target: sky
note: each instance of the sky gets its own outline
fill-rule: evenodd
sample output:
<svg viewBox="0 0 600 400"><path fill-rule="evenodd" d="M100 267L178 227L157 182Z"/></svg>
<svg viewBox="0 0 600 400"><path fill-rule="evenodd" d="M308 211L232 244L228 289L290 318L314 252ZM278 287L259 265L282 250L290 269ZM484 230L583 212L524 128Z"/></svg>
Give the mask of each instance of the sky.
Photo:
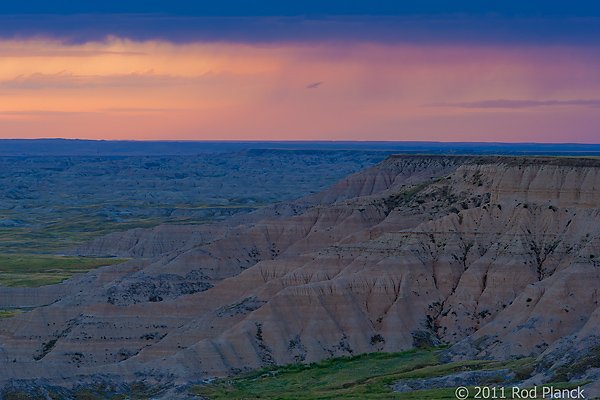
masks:
<svg viewBox="0 0 600 400"><path fill-rule="evenodd" d="M163 140L406 140L506 142L600 143L600 2L522 1L327 2L235 1L210 3L185 1L107 1L27 1L5 4L0 11L0 138L53 138Z"/></svg>

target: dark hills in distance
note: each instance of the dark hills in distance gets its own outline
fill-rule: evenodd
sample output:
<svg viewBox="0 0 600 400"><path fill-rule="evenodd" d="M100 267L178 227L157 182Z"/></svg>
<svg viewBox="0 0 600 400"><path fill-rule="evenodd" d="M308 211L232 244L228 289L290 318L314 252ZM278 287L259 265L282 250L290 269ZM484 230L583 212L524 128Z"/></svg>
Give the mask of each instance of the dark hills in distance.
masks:
<svg viewBox="0 0 600 400"><path fill-rule="evenodd" d="M600 156L600 144L552 143L495 143L473 142L437 142L415 141L139 141L125 140L121 141L101 140L58 139L0 139L0 156L137 156L186 155L228 152L247 149L330 150L373 150L392 151L400 153L457 154L555 155L582 156Z"/></svg>

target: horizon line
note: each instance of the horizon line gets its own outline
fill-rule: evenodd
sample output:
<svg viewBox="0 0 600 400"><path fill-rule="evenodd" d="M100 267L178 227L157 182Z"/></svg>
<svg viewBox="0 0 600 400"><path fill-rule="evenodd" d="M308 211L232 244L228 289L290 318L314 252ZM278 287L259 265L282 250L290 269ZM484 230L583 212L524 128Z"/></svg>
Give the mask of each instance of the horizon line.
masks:
<svg viewBox="0 0 600 400"><path fill-rule="evenodd" d="M570 142L513 142L491 141L441 141L419 140L300 140L204 140L200 139L196 140L176 139L172 140L160 139L162 140L126 139L99 139L69 138L52 137L48 138L0 138L0 141L48 141L52 140L61 141L99 142L116 143L123 142L146 143L291 143L359 143L379 143L383 144L388 143L403 143L442 144L485 144L530 145L569 145L600 146L600 143Z"/></svg>

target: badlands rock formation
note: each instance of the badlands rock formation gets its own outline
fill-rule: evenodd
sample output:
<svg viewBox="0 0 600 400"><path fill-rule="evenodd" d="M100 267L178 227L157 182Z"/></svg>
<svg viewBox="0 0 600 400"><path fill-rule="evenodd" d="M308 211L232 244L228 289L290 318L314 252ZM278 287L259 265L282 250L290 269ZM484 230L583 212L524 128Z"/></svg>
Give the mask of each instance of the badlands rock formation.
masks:
<svg viewBox="0 0 600 400"><path fill-rule="evenodd" d="M38 384L63 384L98 379L126 382L141 379L182 384L272 364L315 361L327 357L378 351L395 351L444 343L455 344L445 355L445 359L540 357L534 380L598 378L593 372L600 366L599 309L600 265L600 161L592 159L536 157L391 156L377 165L352 175L323 192L289 203L279 204L211 226L179 227L165 226L110 235L73 250L79 254L112 254L136 257L131 261L73 277L64 284L35 289L3 290L0 294L1 305L39 305L34 311L0 322L0 381L37 380Z"/></svg>
<svg viewBox="0 0 600 400"><path fill-rule="evenodd" d="M390 151L363 151L274 150L260 149L190 155L68 156L1 156L4 150L0 139L0 253L56 252L62 253L80 244L109 233L139 227L147 228L165 223L176 224L205 223L225 220L231 216L250 212L269 204L296 199L322 191L351 173L362 170L383 160ZM140 143L141 148L149 146L165 150L178 143ZM154 256L169 251L171 244L162 241L154 251ZM62 152L76 154L79 141L68 142ZM236 148L239 143L211 143L208 147ZM147 233L137 232L130 237L144 242ZM183 239L185 228L180 228L176 235ZM106 142L105 145L119 148L120 144ZM179 143L185 153L189 151L184 143ZM128 145L121 143L126 151Z"/></svg>

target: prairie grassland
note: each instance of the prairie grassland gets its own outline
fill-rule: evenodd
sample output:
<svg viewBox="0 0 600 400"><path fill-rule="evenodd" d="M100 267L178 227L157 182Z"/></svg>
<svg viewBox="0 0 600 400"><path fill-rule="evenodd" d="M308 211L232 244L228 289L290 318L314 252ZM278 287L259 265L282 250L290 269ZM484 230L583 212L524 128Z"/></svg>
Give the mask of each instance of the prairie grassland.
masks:
<svg viewBox="0 0 600 400"><path fill-rule="evenodd" d="M136 228L151 228L162 223L183 224L197 224L214 222L209 218L185 217L173 218L166 215L155 215L143 218L137 217L108 219L104 216L91 215L88 207L80 209L53 210L45 214L28 214L25 220L22 214L4 210L0 212L0 221L15 221L14 226L0 226L0 286L9 287L35 287L59 283L77 273L83 273L102 266L122 263L127 259L75 257L61 256L61 252L110 233ZM202 209L202 206L182 205L181 209Z"/></svg>
<svg viewBox="0 0 600 400"><path fill-rule="evenodd" d="M84 273L102 266L118 264L126 261L126 259L112 258L93 258L53 255L53 254L6 254L0 254L0 286L9 287L36 287L59 283L77 273Z"/></svg>
<svg viewBox="0 0 600 400"><path fill-rule="evenodd" d="M12 307L8 308L4 307L6 308L0 308L0 319L9 318L11 318L15 316L31 310L35 307Z"/></svg>
<svg viewBox="0 0 600 400"><path fill-rule="evenodd" d="M401 380L440 377L463 371L476 370L494 371L507 368L515 373L515 382L506 384L505 399L512 399L512 385L526 379L534 369L536 359L530 358L502 362L478 360L442 364L439 357L444 348L433 348L395 353L375 353L327 359L317 363L273 366L194 386L184 389L182 395L203 399L277 399L282 400L335 399L372 399L425 400L456 399L455 388L419 390L401 393L392 391L392 385ZM57 387L50 390L50 398L72 398L90 400L118 400L131 399L140 400L162 398L163 393L169 389L169 385L153 386L143 382L137 382L127 387L111 388L101 384L71 390ZM5 397L13 400L46 398L40 394L17 391L5 393ZM555 389L572 389L590 382L552 383ZM470 386L471 400L476 392ZM482 383L482 386L498 386L491 383Z"/></svg>
<svg viewBox="0 0 600 400"><path fill-rule="evenodd" d="M184 204L176 206L160 206L148 208L148 215L144 216L118 215L111 217L94 214L95 207L75 208L54 208L44 213L29 213L25 216L19 212L0 210L0 254L15 253L57 253L113 232L124 231L135 228L151 228L164 223L175 224L201 224L215 222L216 218L208 216L187 216L173 217L169 215L178 210L206 210L217 211L221 209L234 213L255 210L258 206L248 206L240 205L223 207L204 205L195 205ZM11 221L10 226L4 221Z"/></svg>
<svg viewBox="0 0 600 400"><path fill-rule="evenodd" d="M380 353L364 354L351 357L331 358L318 363L289 365L281 367L270 367L224 379L192 387L190 391L197 396L213 399L244 399L251 398L274 399L340 399L344 398L367 399L456 399L455 388L423 390L400 393L392 392L391 385L402 379L423 379L448 375L463 371L474 370L493 371L503 369L512 370L519 378L524 379L533 371L534 359L530 358L503 362L479 360L442 364L439 358L440 349L429 349L425 350L414 350L398 353ZM573 384L560 384L570 388Z"/></svg>

